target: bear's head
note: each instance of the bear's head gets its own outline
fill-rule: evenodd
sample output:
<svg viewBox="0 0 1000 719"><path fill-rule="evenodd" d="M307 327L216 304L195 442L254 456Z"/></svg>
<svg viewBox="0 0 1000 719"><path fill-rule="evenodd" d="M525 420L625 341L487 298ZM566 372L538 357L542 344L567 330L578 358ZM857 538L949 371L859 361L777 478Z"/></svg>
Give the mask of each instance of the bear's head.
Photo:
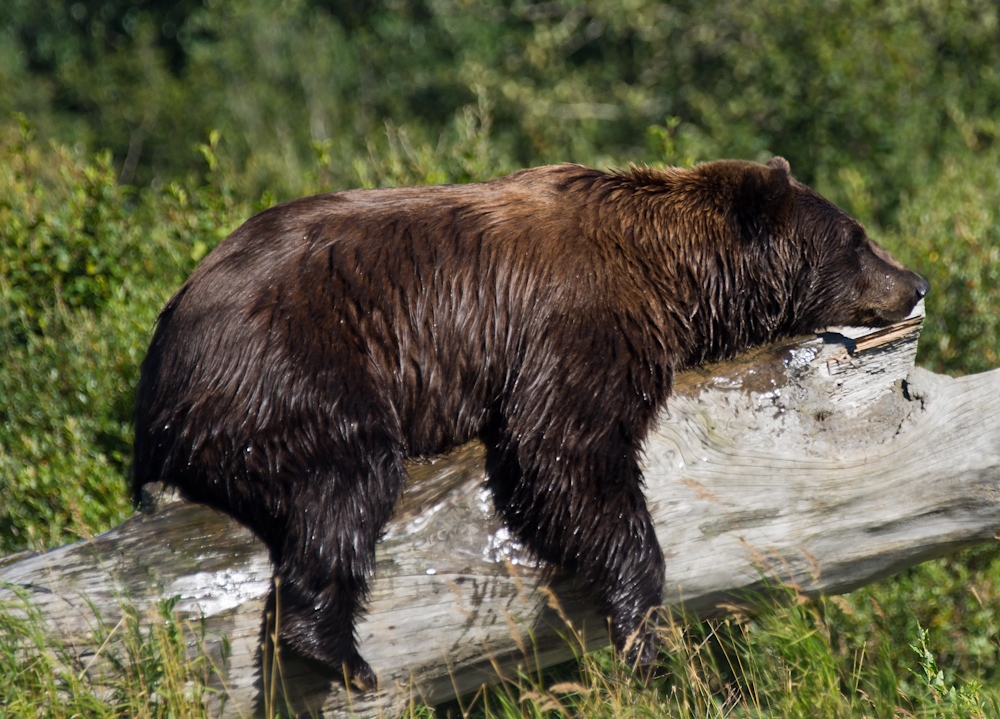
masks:
<svg viewBox="0 0 1000 719"><path fill-rule="evenodd" d="M784 317L793 332L808 332L828 326L885 326L906 318L929 290L927 281L904 266L869 238L863 225L808 187L792 179L788 162L777 156L765 165L753 163L735 163L724 169L725 174L735 173L727 183L735 196L731 198L732 216L745 253L748 249L760 282L766 286L768 296L779 299L791 312Z"/></svg>

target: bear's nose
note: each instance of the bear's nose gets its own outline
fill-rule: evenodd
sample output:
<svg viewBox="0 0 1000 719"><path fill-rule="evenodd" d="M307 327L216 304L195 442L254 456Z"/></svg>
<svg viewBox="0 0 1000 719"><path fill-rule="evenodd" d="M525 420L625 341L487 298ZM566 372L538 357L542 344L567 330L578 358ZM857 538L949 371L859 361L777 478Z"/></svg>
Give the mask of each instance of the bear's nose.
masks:
<svg viewBox="0 0 1000 719"><path fill-rule="evenodd" d="M916 292L919 298L921 299L926 295L930 288L929 282L925 278L921 278L916 288Z"/></svg>

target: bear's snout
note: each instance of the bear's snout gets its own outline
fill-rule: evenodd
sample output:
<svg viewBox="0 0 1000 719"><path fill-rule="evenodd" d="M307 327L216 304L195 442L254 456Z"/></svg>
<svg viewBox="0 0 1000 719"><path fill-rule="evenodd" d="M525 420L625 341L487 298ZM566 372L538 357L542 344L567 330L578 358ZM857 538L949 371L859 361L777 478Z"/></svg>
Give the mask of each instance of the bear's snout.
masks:
<svg viewBox="0 0 1000 719"><path fill-rule="evenodd" d="M903 286L907 286L910 290L910 296L906 304L909 304L909 309L905 315L909 315L915 307L926 295L930 289L930 284L926 279L911 270L907 269L905 271L908 282Z"/></svg>
<svg viewBox="0 0 1000 719"><path fill-rule="evenodd" d="M927 280L911 270L901 266L898 270L894 268L885 274L885 282L876 282L870 285L867 305L871 316L862 318L862 324L874 326L882 326L898 322L909 316L917 305L929 291L930 286ZM863 310L862 315L867 313Z"/></svg>
<svg viewBox="0 0 1000 719"><path fill-rule="evenodd" d="M930 286L927 280L901 263L886 250L867 237L861 255L857 276L861 290L855 310L856 314L852 323L864 326L884 326L898 322L909 316L917 305L929 291Z"/></svg>

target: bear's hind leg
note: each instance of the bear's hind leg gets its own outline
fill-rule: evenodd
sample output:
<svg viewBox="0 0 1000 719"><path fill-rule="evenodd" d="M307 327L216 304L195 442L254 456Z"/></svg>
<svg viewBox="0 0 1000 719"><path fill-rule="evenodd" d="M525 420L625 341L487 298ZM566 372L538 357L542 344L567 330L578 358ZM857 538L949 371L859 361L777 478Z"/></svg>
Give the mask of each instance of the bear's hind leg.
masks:
<svg viewBox="0 0 1000 719"><path fill-rule="evenodd" d="M360 688L373 689L378 684L374 672L358 651L355 635L355 623L366 599L375 564L375 547L405 481L405 473L401 457L385 453L386 460L378 466L367 466L357 472L345 472L341 465L336 473L319 473L301 486L301 496L295 499L296 515L290 517L275 571L281 641L303 657L321 662Z"/></svg>

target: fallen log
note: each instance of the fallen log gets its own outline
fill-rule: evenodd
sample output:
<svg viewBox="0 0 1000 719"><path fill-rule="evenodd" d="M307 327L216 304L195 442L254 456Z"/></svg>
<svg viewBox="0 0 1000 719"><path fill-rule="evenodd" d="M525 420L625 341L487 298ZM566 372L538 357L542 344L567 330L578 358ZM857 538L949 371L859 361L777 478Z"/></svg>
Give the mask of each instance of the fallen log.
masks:
<svg viewBox="0 0 1000 719"><path fill-rule="evenodd" d="M954 380L913 367L921 316L882 330L839 330L766 347L726 363L695 369L677 377L675 392L645 448L646 495L666 558L665 599L693 615L708 616L752 591L768 592L774 579L792 583L805 594L845 592L932 557L991 540L1000 523L1000 370ZM573 656L564 637L567 619L589 648L608 644L607 630L571 577L549 575L514 541L495 517L483 484L483 449L474 443L430 462L410 466L411 484L379 550L369 611L357 624L361 650L380 677L379 693L349 691L338 681L289 656L281 656L281 684L294 711L322 710L325 716L393 716L414 699L432 705L473 690L515 667L547 666ZM107 626L120 620L123 595L139 610L176 596L175 612L204 622L203 648L219 662L227 716L259 712L269 699L271 655L261 651L262 617L272 572L265 547L226 516L165 493L149 496L148 511L91 540L37 554L23 553L0 561L0 599L22 596L44 617L51 632L80 656L95 656L95 612Z"/></svg>

